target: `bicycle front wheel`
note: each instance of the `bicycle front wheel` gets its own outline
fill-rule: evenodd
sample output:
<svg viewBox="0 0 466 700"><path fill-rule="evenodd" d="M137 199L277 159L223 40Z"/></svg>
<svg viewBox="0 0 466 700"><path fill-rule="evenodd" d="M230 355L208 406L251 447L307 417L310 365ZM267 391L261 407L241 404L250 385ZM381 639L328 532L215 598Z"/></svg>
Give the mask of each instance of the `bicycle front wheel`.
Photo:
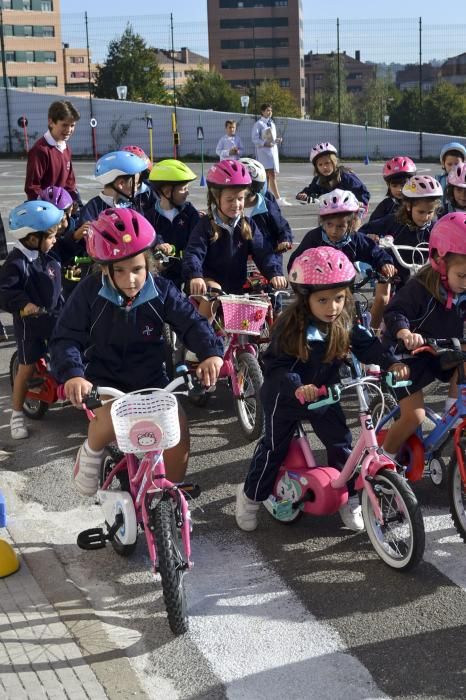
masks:
<svg viewBox="0 0 466 700"><path fill-rule="evenodd" d="M237 362L237 374L240 391L240 395L236 397L235 404L236 411L241 428L246 438L250 441L256 441L262 434L264 423L264 414L262 404L260 398L260 389L263 382L263 377L258 360L251 354L245 352L239 355Z"/></svg>
<svg viewBox="0 0 466 700"><path fill-rule="evenodd" d="M26 396L22 408L24 414L29 418L34 420L38 420L42 418L48 410L49 404L39 399L34 399ZM11 357L9 370L11 387L13 388L14 382L18 371L19 361L17 351Z"/></svg>
<svg viewBox="0 0 466 700"><path fill-rule="evenodd" d="M448 471L448 491L450 512L456 529L461 538L466 542L466 484L463 483L457 459L454 453L450 461Z"/></svg>
<svg viewBox="0 0 466 700"><path fill-rule="evenodd" d="M398 473L389 469L382 469L375 476L369 487L375 492L383 517L383 524L380 524L376 517L366 488L362 493L362 510L365 526L370 540L377 554L388 566L401 571L407 571L417 565L423 556L425 544L425 533L421 509L413 492L407 481Z"/></svg>
<svg viewBox="0 0 466 700"><path fill-rule="evenodd" d="M161 576L163 595L170 628L175 635L184 634L188 629L188 618L185 592L183 582L184 573L188 567L182 553L181 537L176 524L172 501L164 498L158 504L153 512L153 522L155 542L158 558L158 570Z"/></svg>

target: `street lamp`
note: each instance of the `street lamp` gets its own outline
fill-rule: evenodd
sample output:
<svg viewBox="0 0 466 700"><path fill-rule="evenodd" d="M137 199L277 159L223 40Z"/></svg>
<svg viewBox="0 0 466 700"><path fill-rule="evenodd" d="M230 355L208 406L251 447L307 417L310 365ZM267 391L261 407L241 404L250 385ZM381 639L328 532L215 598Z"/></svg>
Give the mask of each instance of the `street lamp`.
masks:
<svg viewBox="0 0 466 700"><path fill-rule="evenodd" d="M127 96L127 86L125 85L120 85L116 87L116 89L117 95L119 100L126 100Z"/></svg>
<svg viewBox="0 0 466 700"><path fill-rule="evenodd" d="M383 118L384 120L384 124L387 129L389 128L389 124L390 118L388 114L385 114Z"/></svg>
<svg viewBox="0 0 466 700"><path fill-rule="evenodd" d="M250 98L248 95L242 95L240 98L241 102L241 106L244 108L244 112L245 114L247 113L247 109L249 104Z"/></svg>

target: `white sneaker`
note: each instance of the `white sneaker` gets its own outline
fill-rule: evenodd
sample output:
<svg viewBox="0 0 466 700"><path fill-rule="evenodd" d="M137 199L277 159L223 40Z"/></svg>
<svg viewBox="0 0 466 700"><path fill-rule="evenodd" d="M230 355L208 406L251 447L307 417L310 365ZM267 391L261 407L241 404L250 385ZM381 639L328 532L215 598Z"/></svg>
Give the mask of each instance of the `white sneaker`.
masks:
<svg viewBox="0 0 466 700"><path fill-rule="evenodd" d="M103 450L98 454L90 455L87 451L84 443L79 450L77 456L72 475L72 478L77 489L82 496L93 496L97 491L99 478L99 474L103 455Z"/></svg>
<svg viewBox="0 0 466 700"><path fill-rule="evenodd" d="M12 439L18 440L19 439L25 439L29 437L29 432L26 426L24 417L21 413L20 415L12 415L10 422L10 430Z"/></svg>
<svg viewBox="0 0 466 700"><path fill-rule="evenodd" d="M237 486L236 496L235 515L236 522L239 528L245 531L252 531L256 529L258 524L258 520L257 515L260 507L260 503L249 499L244 492L244 484L242 483Z"/></svg>
<svg viewBox="0 0 466 700"><path fill-rule="evenodd" d="M339 511L340 516L345 526L354 531L361 531L365 529L361 506L359 502L359 497L356 493L348 499L347 503L340 508Z"/></svg>
<svg viewBox="0 0 466 700"><path fill-rule="evenodd" d="M292 204L283 197L281 197L277 199L277 203L278 203L280 207L285 206L292 206Z"/></svg>

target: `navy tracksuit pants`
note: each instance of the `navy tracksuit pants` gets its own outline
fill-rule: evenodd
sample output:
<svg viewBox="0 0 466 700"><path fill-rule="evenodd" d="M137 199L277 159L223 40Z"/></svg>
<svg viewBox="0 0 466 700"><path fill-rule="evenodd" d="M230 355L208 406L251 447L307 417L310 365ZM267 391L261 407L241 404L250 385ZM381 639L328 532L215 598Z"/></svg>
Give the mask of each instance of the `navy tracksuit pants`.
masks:
<svg viewBox="0 0 466 700"><path fill-rule="evenodd" d="M264 502L272 492L274 483L287 452L298 422L309 421L316 435L326 448L329 466L341 469L344 465L351 450L351 434L346 424L345 416L339 404L334 404L320 409L308 410L305 405L301 406L297 400L289 397L283 398L264 384L261 393L265 415L265 427L264 436L257 445L246 477L244 489L246 496L252 500ZM349 494L354 493L354 479L348 485Z"/></svg>

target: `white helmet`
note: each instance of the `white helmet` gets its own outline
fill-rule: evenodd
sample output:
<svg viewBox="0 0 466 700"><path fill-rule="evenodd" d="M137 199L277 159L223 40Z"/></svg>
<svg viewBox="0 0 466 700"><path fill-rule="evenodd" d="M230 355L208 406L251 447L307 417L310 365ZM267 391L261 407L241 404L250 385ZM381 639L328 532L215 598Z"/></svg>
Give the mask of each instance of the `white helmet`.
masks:
<svg viewBox="0 0 466 700"><path fill-rule="evenodd" d="M341 213L353 213L359 211L359 203L353 192L340 189L334 189L334 190L319 197L319 216L324 216Z"/></svg>
<svg viewBox="0 0 466 700"><path fill-rule="evenodd" d="M262 183L266 182L267 178L265 169L263 165L258 161L254 159L247 157L243 157L239 159L242 164L246 167L250 175L253 182Z"/></svg>
<svg viewBox="0 0 466 700"><path fill-rule="evenodd" d="M337 155L337 149L332 144L328 142L323 142L325 143L320 143L313 146L310 152L310 160L314 165L315 159L325 154L329 154L333 153L333 154Z"/></svg>

